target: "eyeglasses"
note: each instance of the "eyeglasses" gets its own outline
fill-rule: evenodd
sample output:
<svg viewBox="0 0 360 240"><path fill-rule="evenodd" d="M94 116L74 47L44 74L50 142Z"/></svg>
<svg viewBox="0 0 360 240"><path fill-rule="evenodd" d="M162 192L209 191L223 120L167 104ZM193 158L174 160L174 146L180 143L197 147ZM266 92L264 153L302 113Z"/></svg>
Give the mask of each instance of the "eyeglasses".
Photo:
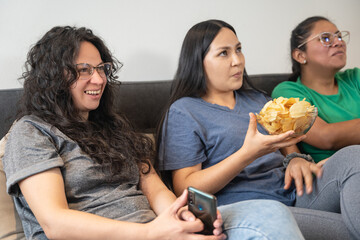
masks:
<svg viewBox="0 0 360 240"><path fill-rule="evenodd" d="M112 68L112 64L110 63L102 63L95 67L87 63L80 63L75 65L78 73L78 76L80 80L89 80L93 74L95 69L102 78L105 79L110 76Z"/></svg>
<svg viewBox="0 0 360 240"><path fill-rule="evenodd" d="M347 44L349 42L350 38L350 32L348 31L342 31L340 32L335 33L325 32L321 33L315 36L300 44L297 48L299 48L301 47L307 43L318 37L320 41L325 47L330 47L334 42L336 37L339 41L341 41Z"/></svg>

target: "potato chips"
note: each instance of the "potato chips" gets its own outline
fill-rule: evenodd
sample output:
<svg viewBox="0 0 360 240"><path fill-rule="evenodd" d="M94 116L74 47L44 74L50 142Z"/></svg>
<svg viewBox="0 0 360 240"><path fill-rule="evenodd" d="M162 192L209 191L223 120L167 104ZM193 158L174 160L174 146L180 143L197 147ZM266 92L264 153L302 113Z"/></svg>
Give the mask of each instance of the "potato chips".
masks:
<svg viewBox="0 0 360 240"><path fill-rule="evenodd" d="M280 97L272 100L266 103L262 109L259 114L256 114L258 122L271 134L278 134L283 133L290 130L294 130L298 134L305 134L309 129L312 125L317 115L317 109L304 99L301 101L297 98L288 98Z"/></svg>

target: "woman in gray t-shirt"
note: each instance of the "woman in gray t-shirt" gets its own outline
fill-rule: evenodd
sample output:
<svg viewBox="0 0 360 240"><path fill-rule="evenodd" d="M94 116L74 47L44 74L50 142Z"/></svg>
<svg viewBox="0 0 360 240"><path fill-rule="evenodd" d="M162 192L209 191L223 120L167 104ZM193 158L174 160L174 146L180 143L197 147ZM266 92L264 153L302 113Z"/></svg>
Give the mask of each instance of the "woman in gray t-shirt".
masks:
<svg viewBox="0 0 360 240"><path fill-rule="evenodd" d="M181 211L186 202L186 192L178 199L166 188L150 164L154 156L152 141L148 138L131 130L128 122L114 112L112 90L117 84L115 73L122 66L111 54L101 39L93 34L90 29L69 27L54 27L29 51L26 67L27 71L23 74L24 82L24 94L20 104L20 113L9 135L3 160L7 181L7 192L13 196L27 239L36 239L58 238L67 239L145 239L186 238L192 237L203 228L203 224L188 211ZM220 216L215 222L214 236L196 235L200 239L225 239L221 229L222 221Z"/></svg>

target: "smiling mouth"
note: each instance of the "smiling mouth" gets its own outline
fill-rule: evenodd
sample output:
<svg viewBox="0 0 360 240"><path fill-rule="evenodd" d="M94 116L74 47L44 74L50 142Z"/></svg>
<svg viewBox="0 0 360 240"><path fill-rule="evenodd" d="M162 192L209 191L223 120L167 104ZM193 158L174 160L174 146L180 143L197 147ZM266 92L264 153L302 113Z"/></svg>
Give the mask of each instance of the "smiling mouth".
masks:
<svg viewBox="0 0 360 240"><path fill-rule="evenodd" d="M91 95L97 95L101 93L101 90L97 90L95 91L91 90L87 90L83 92L86 94Z"/></svg>

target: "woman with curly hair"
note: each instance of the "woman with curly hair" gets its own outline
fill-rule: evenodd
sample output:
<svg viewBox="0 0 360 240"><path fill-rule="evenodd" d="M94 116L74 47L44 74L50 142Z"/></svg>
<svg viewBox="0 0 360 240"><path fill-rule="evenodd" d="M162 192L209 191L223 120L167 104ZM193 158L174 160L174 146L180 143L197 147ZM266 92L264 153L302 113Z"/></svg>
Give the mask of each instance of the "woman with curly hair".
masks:
<svg viewBox="0 0 360 240"><path fill-rule="evenodd" d="M227 234L229 239L253 239L265 236L269 239L303 239L294 219L280 204L268 204L264 202L252 202L240 205L235 209L222 209L214 223L213 235L198 234L204 229L203 223L184 207L187 197L186 189L178 199L163 183L152 166L155 154L151 139L134 132L128 122L113 110L113 89L119 85L115 75L121 65L112 55L101 39L85 28L63 27L54 27L30 50L26 64L26 71L23 75L24 83L24 94L20 104L20 111L7 140L3 162L7 180L7 192L12 195L24 229L27 239L142 239L183 239L216 240L225 239ZM260 209L273 216L269 221L252 217ZM223 223L221 215L228 230L222 233Z"/></svg>
<svg viewBox="0 0 360 240"><path fill-rule="evenodd" d="M112 55L102 40L86 28L54 27L30 50L26 64L26 71L23 75L24 83L24 92L17 121L13 126L8 138L3 162L7 180L7 192L12 195L24 229L25 234L28 239L153 239L170 239L197 237L197 239L225 239L221 229L222 221L220 215L214 223L214 236L194 235L203 229L203 224L182 206L186 204L187 191L178 199L167 189L151 166L154 156L153 145L150 139L133 131L127 121L121 116L115 113L113 106L113 89L118 86L115 74L121 65Z"/></svg>

